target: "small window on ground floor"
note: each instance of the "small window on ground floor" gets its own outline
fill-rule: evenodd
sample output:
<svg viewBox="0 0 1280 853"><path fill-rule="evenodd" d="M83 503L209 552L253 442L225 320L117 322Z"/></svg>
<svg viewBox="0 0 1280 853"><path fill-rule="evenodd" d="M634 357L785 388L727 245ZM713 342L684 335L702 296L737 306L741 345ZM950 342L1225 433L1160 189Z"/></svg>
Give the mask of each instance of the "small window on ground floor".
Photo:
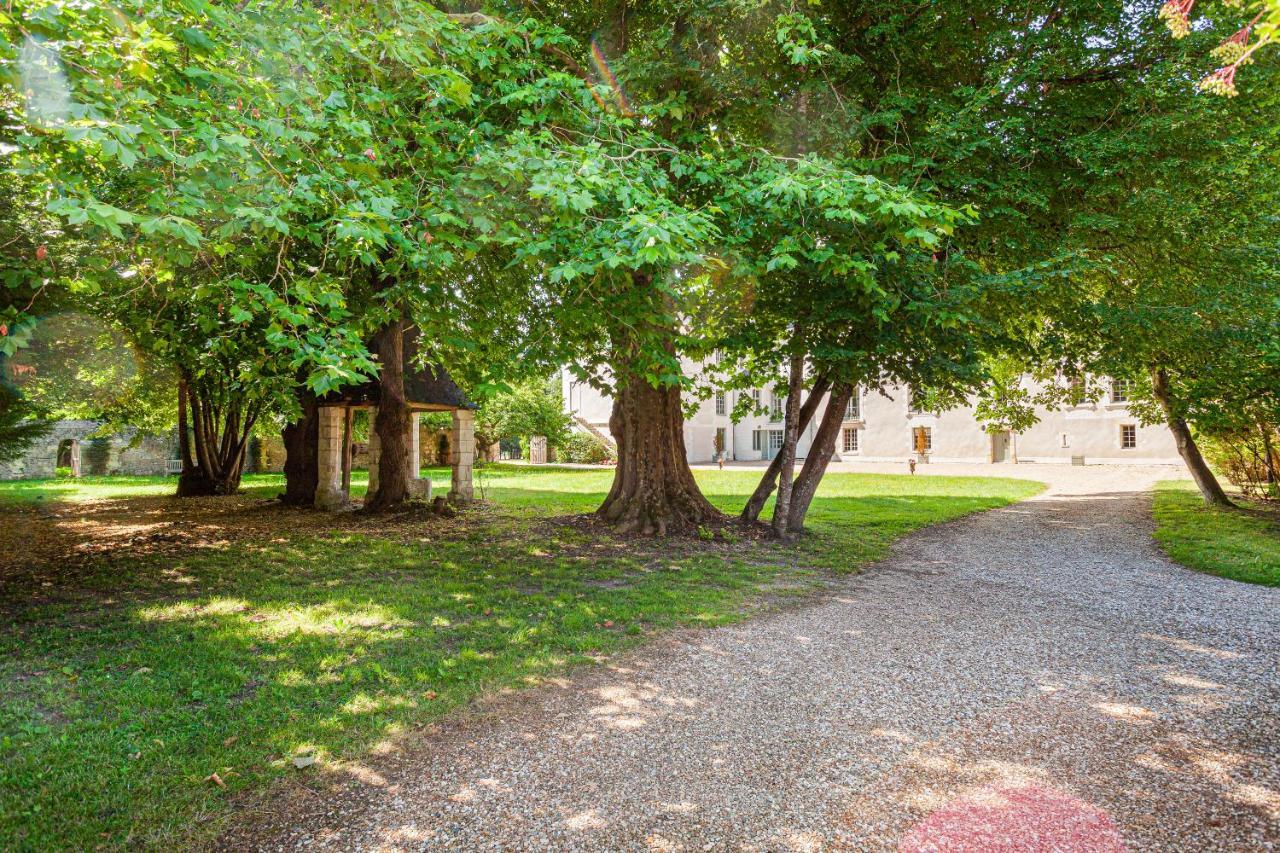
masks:
<svg viewBox="0 0 1280 853"><path fill-rule="evenodd" d="M759 452L762 448L761 430L752 430L752 449Z"/></svg>
<svg viewBox="0 0 1280 853"><path fill-rule="evenodd" d="M855 428L844 428L843 433L842 452L849 453L853 453L859 451L859 430Z"/></svg>
<svg viewBox="0 0 1280 853"><path fill-rule="evenodd" d="M1060 438L1062 448L1067 448L1070 446L1068 433L1061 433Z"/></svg>
<svg viewBox="0 0 1280 853"><path fill-rule="evenodd" d="M1125 424L1120 426L1120 443L1121 449L1132 449L1136 448L1137 442L1136 425L1132 424Z"/></svg>
<svg viewBox="0 0 1280 853"><path fill-rule="evenodd" d="M912 447L915 452L920 453L924 453L932 450L932 439L931 428L927 427L915 427L912 431Z"/></svg>

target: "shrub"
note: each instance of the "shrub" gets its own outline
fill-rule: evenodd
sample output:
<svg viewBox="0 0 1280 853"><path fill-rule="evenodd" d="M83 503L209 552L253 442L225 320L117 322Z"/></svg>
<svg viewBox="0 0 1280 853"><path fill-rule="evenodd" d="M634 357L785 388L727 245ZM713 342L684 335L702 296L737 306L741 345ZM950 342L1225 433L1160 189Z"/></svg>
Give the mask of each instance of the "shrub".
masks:
<svg viewBox="0 0 1280 853"><path fill-rule="evenodd" d="M1280 486L1275 475L1280 468L1280 437L1273 425L1263 424L1256 430L1242 430L1206 437L1201 443L1204 454L1209 463L1247 496L1262 499L1280 500Z"/></svg>
<svg viewBox="0 0 1280 853"><path fill-rule="evenodd" d="M613 460L613 449L604 442L594 436L580 432L576 432L569 435L558 448L559 460L563 462L583 464L602 464Z"/></svg>

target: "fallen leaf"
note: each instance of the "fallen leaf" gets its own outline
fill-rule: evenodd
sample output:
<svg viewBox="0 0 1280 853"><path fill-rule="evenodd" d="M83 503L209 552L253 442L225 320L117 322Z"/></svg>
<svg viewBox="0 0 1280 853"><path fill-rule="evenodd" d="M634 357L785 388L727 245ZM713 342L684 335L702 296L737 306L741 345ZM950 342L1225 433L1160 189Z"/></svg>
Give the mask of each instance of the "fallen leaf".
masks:
<svg viewBox="0 0 1280 853"><path fill-rule="evenodd" d="M232 735L224 740L223 743L224 747L228 747L235 743L238 739L238 735Z"/></svg>
<svg viewBox="0 0 1280 853"><path fill-rule="evenodd" d="M218 773L214 772L207 776L204 781L211 781L220 787L226 787L225 782L221 778Z"/></svg>
<svg viewBox="0 0 1280 853"><path fill-rule="evenodd" d="M428 700L435 700L438 695L436 691L430 690L423 693L424 698Z"/></svg>
<svg viewBox="0 0 1280 853"><path fill-rule="evenodd" d="M302 769L310 766L316 763L316 760L314 756L306 755L308 756L297 756L293 758L292 762L295 768Z"/></svg>

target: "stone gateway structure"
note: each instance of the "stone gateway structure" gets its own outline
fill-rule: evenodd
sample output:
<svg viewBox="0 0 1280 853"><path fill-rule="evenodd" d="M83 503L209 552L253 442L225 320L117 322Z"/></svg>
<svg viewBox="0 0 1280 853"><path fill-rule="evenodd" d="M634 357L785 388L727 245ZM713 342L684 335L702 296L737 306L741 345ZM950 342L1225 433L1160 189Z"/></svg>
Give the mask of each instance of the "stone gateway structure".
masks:
<svg viewBox="0 0 1280 853"><path fill-rule="evenodd" d="M422 458L420 416L423 412L452 412L452 425L448 443L453 474L448 499L455 502L471 501L474 496L472 473L475 459L474 406L443 370L436 371L405 364L405 395L413 412L408 431L410 469L408 473L414 497L431 499L432 483L419 475ZM350 498L350 475L352 467L352 421L354 410L366 410L375 418L380 396L380 383L368 383L328 395L318 401L319 422L317 448L318 482L315 495L315 507L334 511L348 505ZM372 430L367 452L370 494L376 489L379 466L380 448L376 430ZM406 363L413 356L406 345Z"/></svg>

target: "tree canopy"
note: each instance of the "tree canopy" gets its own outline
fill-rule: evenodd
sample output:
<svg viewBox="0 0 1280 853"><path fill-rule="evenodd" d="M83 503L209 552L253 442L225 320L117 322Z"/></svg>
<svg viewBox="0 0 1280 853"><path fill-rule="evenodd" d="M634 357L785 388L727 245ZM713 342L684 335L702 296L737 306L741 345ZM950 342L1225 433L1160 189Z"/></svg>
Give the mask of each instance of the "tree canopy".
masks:
<svg viewBox="0 0 1280 853"><path fill-rule="evenodd" d="M992 387L987 413L1003 424L1025 418L1015 368L1131 375L1170 422L1210 423L1274 388L1275 344L1275 132L1276 4L1262 0L1243 27L1232 4L1156 3L812 3L682 0L636 6L627 0L488 3L481 12L450 13L425 0L304 5L281 2L72 4L19 0L0 13L0 355L28 348L38 319L77 309L108 322L148 376L171 376L194 489L234 490L249 430L267 415L314 427L315 400L346 385L378 377L384 401L374 422L388 466L370 506L404 500L407 414L399 352L448 368L482 401L565 367L614 396L619 468L603 517L640 533L694 527L719 515L699 494L684 461L681 395L703 378L726 387L771 378L788 385L787 434L815 414L800 392L842 399L856 384L905 383L949 401ZM801 472L799 506L826 466L820 458ZM1251 82L1229 101L1205 92L1236 93L1232 69L1248 62ZM770 470L762 494L781 482L789 504L791 473ZM705 377L685 375L689 359L711 364ZM1225 70L1203 75L1214 56Z"/></svg>

